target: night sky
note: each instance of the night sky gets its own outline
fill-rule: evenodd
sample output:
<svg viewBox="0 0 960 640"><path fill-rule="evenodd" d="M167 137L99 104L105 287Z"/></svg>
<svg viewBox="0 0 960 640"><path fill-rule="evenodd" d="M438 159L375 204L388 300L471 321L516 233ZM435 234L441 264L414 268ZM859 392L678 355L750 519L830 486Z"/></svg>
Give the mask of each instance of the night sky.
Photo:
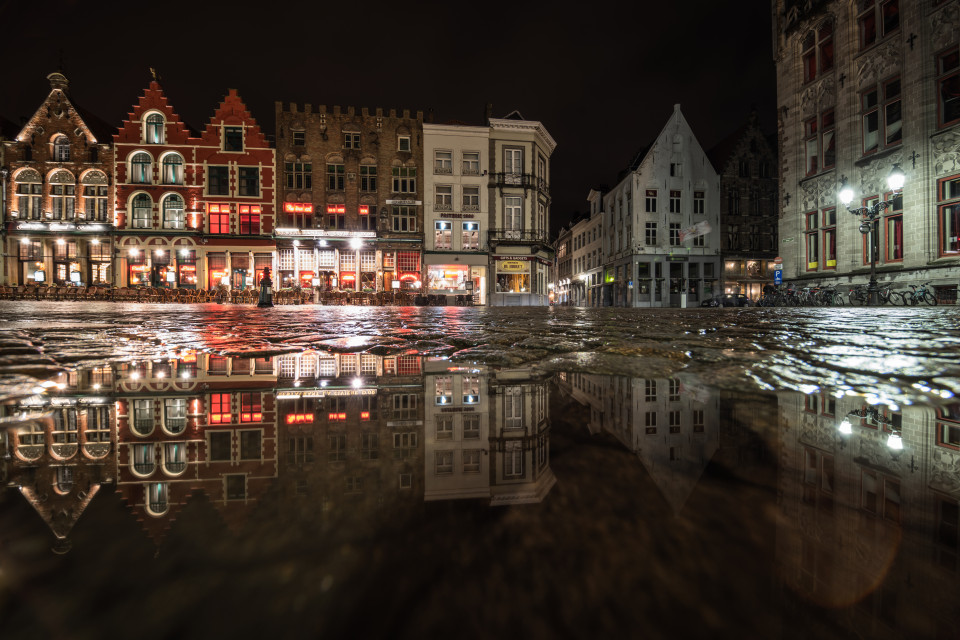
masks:
<svg viewBox="0 0 960 640"><path fill-rule="evenodd" d="M60 67L61 54L73 101L117 127L150 81L149 68L154 66L176 111L193 127L202 129L228 88L236 88L266 133L274 133L274 101L432 111L435 122L483 123L485 104L492 103L495 118L517 109L526 119L542 121L559 145L552 158L553 233L585 206L589 188L602 183L612 186L635 152L653 140L678 102L705 150L737 129L756 105L765 131L775 132L775 75L771 39L770 0L607 3L582 3L577 10L561 10L561 2L534 8L523 3L390 3L389 8L373 3L264 3L261 10L246 9L244 4L198 1L181 7L175 2L143 3L152 13L135 15L131 3L63 1L38 4L0 0L0 60L4 60L0 114L14 122L33 113L50 88L44 76Z"/></svg>

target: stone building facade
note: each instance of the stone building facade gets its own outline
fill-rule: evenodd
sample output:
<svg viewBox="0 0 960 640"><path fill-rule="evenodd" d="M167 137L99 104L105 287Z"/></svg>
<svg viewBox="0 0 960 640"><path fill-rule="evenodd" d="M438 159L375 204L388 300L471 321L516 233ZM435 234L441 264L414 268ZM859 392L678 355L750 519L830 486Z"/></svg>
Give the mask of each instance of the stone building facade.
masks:
<svg viewBox="0 0 960 640"><path fill-rule="evenodd" d="M786 279L799 282L862 283L869 277L871 258L875 261L879 281L899 285L932 281L942 302L954 302L960 273L960 167L957 161L960 137L960 6L954 1L924 2L913 0L799 2L795 0L773 0L778 89L781 186L780 250ZM872 205L880 200L890 202L879 219L877 238L860 232L861 217L852 215L838 202L837 191L844 180L855 190L854 207ZM893 198L884 180L896 164L907 174L902 197Z"/></svg>
<svg viewBox="0 0 960 640"><path fill-rule="evenodd" d="M680 109L676 104L672 114L654 142L635 157L621 179L603 198L603 289L601 306L654 307L696 306L704 299L718 292L720 271L719 206L720 180Z"/></svg>
<svg viewBox="0 0 960 640"><path fill-rule="evenodd" d="M112 150L108 127L73 103L68 94L68 79L56 71L47 76L51 90L37 110L11 138L3 141L4 257L0 282L7 284L88 285L111 284L114 276L112 268L113 192Z"/></svg>
<svg viewBox="0 0 960 640"><path fill-rule="evenodd" d="M417 113L332 107L277 103L276 108L276 130L278 185L276 206L282 218L276 229L278 256L277 287L312 286L349 291L388 291L397 288L420 292L422 285L422 258L424 227L423 113Z"/></svg>
<svg viewBox="0 0 960 640"><path fill-rule="evenodd" d="M723 261L722 283L723 293L744 293L755 301L760 297L764 285L773 283L773 260L778 256L777 165L776 147L761 130L754 111L744 125L707 153L720 176L720 223L719 236Z"/></svg>

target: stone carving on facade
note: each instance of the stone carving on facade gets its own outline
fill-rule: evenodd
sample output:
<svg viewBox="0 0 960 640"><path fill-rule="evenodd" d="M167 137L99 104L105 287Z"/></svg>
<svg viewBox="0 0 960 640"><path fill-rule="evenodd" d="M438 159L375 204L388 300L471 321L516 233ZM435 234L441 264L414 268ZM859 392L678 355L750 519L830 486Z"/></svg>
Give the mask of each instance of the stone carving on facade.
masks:
<svg viewBox="0 0 960 640"><path fill-rule="evenodd" d="M821 208L835 205L837 196L837 187L834 172L832 171L827 174L822 176L818 179L819 199L819 204Z"/></svg>
<svg viewBox="0 0 960 640"><path fill-rule="evenodd" d="M935 158L935 171L937 175L941 175L955 172L960 166L960 131L952 130L944 133L936 137L933 141L933 146Z"/></svg>
<svg viewBox="0 0 960 640"><path fill-rule="evenodd" d="M836 203L836 197L837 187L834 170L827 173L816 178L812 178L802 183L801 208L802 211L810 211L825 207L834 206Z"/></svg>
<svg viewBox="0 0 960 640"><path fill-rule="evenodd" d="M903 164L903 150L898 150L895 154L874 160L859 169L860 173L860 180L859 193L865 195L870 195L874 194L879 195L888 190L886 180L894 164Z"/></svg>
<svg viewBox="0 0 960 640"><path fill-rule="evenodd" d="M866 85L875 84L879 79L887 77L900 69L901 55L899 48L895 44L890 44L874 53L857 61L857 72L858 86L861 90L867 88Z"/></svg>
<svg viewBox="0 0 960 640"><path fill-rule="evenodd" d="M890 450L880 436L861 434L859 451L854 461L860 464L865 464L870 467L883 470L894 475L900 475L902 471L902 466L900 461L893 460L891 456Z"/></svg>
<svg viewBox="0 0 960 640"><path fill-rule="evenodd" d="M820 81L808 87L801 95L801 114L804 118L813 116L827 108L835 106L836 102L836 83L832 74Z"/></svg>
<svg viewBox="0 0 960 640"><path fill-rule="evenodd" d="M934 51L938 51L956 42L958 38L958 24L960 24L960 10L955 3L945 7L939 12L932 14L930 21L930 28L932 47Z"/></svg>
<svg viewBox="0 0 960 640"><path fill-rule="evenodd" d="M836 440L834 435L835 429L828 430L814 421L809 424L802 424L799 439L802 444L807 444L826 451L834 451L836 446Z"/></svg>
<svg viewBox="0 0 960 640"><path fill-rule="evenodd" d="M960 495L960 457L952 454L937 447L933 454L931 468L929 476L929 484L931 488L955 495Z"/></svg>
<svg viewBox="0 0 960 640"><path fill-rule="evenodd" d="M49 182L53 184L74 184L75 181L73 175L69 171L63 170L58 170L49 178Z"/></svg>
<svg viewBox="0 0 960 640"><path fill-rule="evenodd" d="M20 182L43 182L40 174L37 170L30 168L26 168L16 174L15 179Z"/></svg>
<svg viewBox="0 0 960 640"><path fill-rule="evenodd" d="M810 211L818 208L819 196L819 186L816 180L809 180L801 184L801 197L800 199L801 211Z"/></svg>

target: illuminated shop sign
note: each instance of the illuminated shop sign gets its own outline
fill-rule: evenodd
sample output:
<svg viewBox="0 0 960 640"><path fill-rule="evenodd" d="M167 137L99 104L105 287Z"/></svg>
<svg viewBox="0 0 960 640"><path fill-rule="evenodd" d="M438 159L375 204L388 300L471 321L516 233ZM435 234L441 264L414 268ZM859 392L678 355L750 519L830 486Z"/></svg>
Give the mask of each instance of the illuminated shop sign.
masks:
<svg viewBox="0 0 960 640"><path fill-rule="evenodd" d="M286 416L286 424L299 424L312 423L314 420L314 414L310 413L297 413L295 414L290 414Z"/></svg>
<svg viewBox="0 0 960 640"><path fill-rule="evenodd" d="M505 260L503 261L498 261L497 266L498 271L505 272L527 272L528 268L525 261L513 260Z"/></svg>
<svg viewBox="0 0 960 640"><path fill-rule="evenodd" d="M327 214L344 214L346 207L342 204L336 205L327 205Z"/></svg>
<svg viewBox="0 0 960 640"><path fill-rule="evenodd" d="M389 205L408 206L418 206L422 205L422 201L416 200L389 200L384 201Z"/></svg>
<svg viewBox="0 0 960 640"><path fill-rule="evenodd" d="M360 205L358 210L360 215L368 215L369 213L369 206L367 205Z"/></svg>
<svg viewBox="0 0 960 640"><path fill-rule="evenodd" d="M104 232L108 229L107 225L99 224L82 224L60 223L21 222L16 225L16 230L35 231L68 232L72 231L89 232Z"/></svg>
<svg viewBox="0 0 960 640"><path fill-rule="evenodd" d="M286 228L277 228L274 233L278 236L306 236L322 238L365 238L376 239L376 231L358 231L336 230L310 229Z"/></svg>
<svg viewBox="0 0 960 640"><path fill-rule="evenodd" d="M303 388L299 389L290 389L278 392L276 396L277 400L308 398L339 397L344 396L357 396L376 395L378 390L374 388L354 389L338 389Z"/></svg>
<svg viewBox="0 0 960 640"><path fill-rule="evenodd" d="M211 203L207 205L208 209L208 213L230 213L230 204Z"/></svg>
<svg viewBox="0 0 960 640"><path fill-rule="evenodd" d="M309 203L302 203L295 202L291 203L284 203L284 211L287 213L303 213L312 214L314 210L313 204Z"/></svg>

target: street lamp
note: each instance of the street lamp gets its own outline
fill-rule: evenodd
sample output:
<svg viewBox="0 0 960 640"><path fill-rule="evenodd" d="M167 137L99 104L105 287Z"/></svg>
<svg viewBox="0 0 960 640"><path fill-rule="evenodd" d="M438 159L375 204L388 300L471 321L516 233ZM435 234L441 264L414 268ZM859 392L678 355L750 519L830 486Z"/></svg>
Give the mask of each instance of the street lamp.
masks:
<svg viewBox="0 0 960 640"><path fill-rule="evenodd" d="M879 220L884 210L893 206L895 198L899 195L904 185L905 174L896 162L887 178L887 183L892 192L890 200L881 200L868 207L850 208L850 204L854 198L854 192L844 176L841 176L841 183L838 196L840 200L851 214L860 216L859 232L864 235L872 233L872 240L870 250L870 279L868 287L868 304L879 304L879 296L876 275L876 258L879 251Z"/></svg>
<svg viewBox="0 0 960 640"><path fill-rule="evenodd" d="M838 427L841 449L845 446L846 442L852 434L852 425L849 419L852 416L869 419L877 424L890 426L891 432L887 440L886 445L890 451L891 458L896 462L899 458L903 449L901 428L893 426L895 421L890 417L883 415L876 407L868 406L860 410L853 410L848 413Z"/></svg>

